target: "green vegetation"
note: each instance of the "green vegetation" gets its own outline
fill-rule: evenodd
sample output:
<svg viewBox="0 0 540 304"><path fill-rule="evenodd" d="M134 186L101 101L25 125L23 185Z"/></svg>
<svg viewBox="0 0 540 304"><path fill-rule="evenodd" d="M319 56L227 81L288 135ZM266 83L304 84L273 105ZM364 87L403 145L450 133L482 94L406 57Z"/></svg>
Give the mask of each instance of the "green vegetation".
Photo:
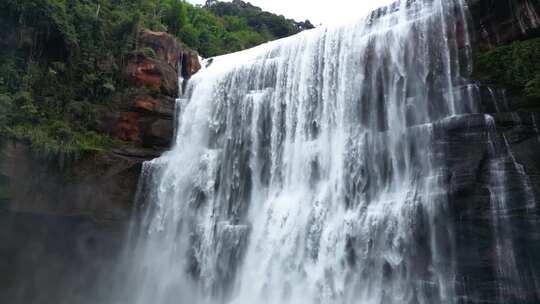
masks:
<svg viewBox="0 0 540 304"><path fill-rule="evenodd" d="M140 30L146 28L156 31L167 31L173 34L186 46L206 57L237 51L271 40L293 34L312 26L309 22L299 23L268 13L238 0L227 4L211 1L204 7L196 7L180 0L2 0L0 4L0 25L4 31L0 44L0 138L22 140L30 144L37 155L67 159L78 158L86 153L106 150L113 140L97 131L99 114L120 104L123 98L134 92L126 83L121 75L128 53L136 51L152 58L156 53L150 48L137 48L137 37ZM225 12L223 8L232 9L231 13Z"/></svg>
<svg viewBox="0 0 540 304"><path fill-rule="evenodd" d="M267 12L262 11L260 8L244 2L240 0L234 0L231 2L221 2L213 0L208 0L206 6L210 12L222 18L225 22L226 30L231 33L228 38L234 46L235 44L239 47L249 47L265 41L286 37L297 33L303 30L310 29L314 27L309 20L302 22L298 22Z"/></svg>
<svg viewBox="0 0 540 304"><path fill-rule="evenodd" d="M135 14L122 14L120 8L127 10L129 5L98 5L84 1L40 0L27 1L7 0L0 3L0 18L6 32L0 48L0 68L5 72L0 75L0 101L2 108L0 115L0 130L2 137L27 141L39 157L58 157L62 159L78 158L85 153L105 150L113 140L96 132L97 114L111 105L111 101L122 84L119 68L129 50L133 49L133 42L139 26L139 16Z"/></svg>
<svg viewBox="0 0 540 304"><path fill-rule="evenodd" d="M511 93L519 99L519 106L524 109L540 108L540 38L534 38L523 41L518 41L508 45L497 47L491 50L479 53L476 59L478 76L483 82L504 87L509 89Z"/></svg>

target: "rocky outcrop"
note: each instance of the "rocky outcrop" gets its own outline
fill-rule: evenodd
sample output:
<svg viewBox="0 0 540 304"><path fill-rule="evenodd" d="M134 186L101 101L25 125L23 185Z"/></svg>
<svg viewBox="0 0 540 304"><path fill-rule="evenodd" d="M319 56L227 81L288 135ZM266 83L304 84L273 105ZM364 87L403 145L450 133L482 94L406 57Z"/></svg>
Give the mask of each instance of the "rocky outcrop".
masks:
<svg viewBox="0 0 540 304"><path fill-rule="evenodd" d="M100 119L100 125L103 132L107 133L114 138L131 143L141 147L155 149L158 154L169 147L171 143L174 131L174 111L175 99L167 96L162 96L159 98L148 96L141 96L132 99L128 108L124 111L107 113Z"/></svg>
<svg viewBox="0 0 540 304"><path fill-rule="evenodd" d="M128 57L128 61L125 71L126 78L135 86L145 92L129 98L127 102L128 106L123 111L106 114L101 120L102 130L115 138L137 144L145 148L153 148L161 150L168 148L172 140L174 128L173 123L175 104L175 98L178 94L179 84L179 76L186 81L201 68L197 52L184 49L176 42L176 38L169 34L144 30L140 35L138 45L142 48L152 48L156 54L155 59L136 51ZM181 71L181 76L176 72Z"/></svg>
<svg viewBox="0 0 540 304"><path fill-rule="evenodd" d="M182 58L182 76L186 79L188 79L193 75L198 72L201 68L201 63L200 63L198 54L194 52L185 52Z"/></svg>
<svg viewBox="0 0 540 304"><path fill-rule="evenodd" d="M128 57L128 63L126 69L127 78L132 82L134 86L146 86L158 90L163 94L169 96L176 96L178 92L178 76L175 68L166 62L151 58L148 57L142 54L133 54Z"/></svg>
<svg viewBox="0 0 540 304"><path fill-rule="evenodd" d="M180 44L177 41L175 37L169 34L162 32L156 32L148 30L143 30L139 35L138 44L142 47L147 47L152 49L155 51L157 60L167 63L175 68L181 58L184 51Z"/></svg>
<svg viewBox="0 0 540 304"><path fill-rule="evenodd" d="M102 131L120 140L130 142L145 148L151 148L163 151L170 146L174 131L173 121L175 106L175 98L178 94L179 84L179 76L186 81L201 68L197 52L184 49L178 44L175 37L169 34L145 30L140 33L138 44L139 48L151 48L156 54L154 59L140 52L135 52L129 55L125 71L126 78L134 87L139 88L144 92L128 98L127 105L122 111L109 113L103 116L100 122ZM178 70L182 75L176 74Z"/></svg>
<svg viewBox="0 0 540 304"><path fill-rule="evenodd" d="M177 42L175 37L165 33L145 30L140 33L139 37L138 46L141 48L150 48L156 53L155 58L149 58L146 56L142 56L146 59L154 59L159 62L166 63L175 69L178 64L182 64L180 70L184 79L188 79L200 70L201 66L197 52L182 48ZM140 58L135 57L133 61L136 62L135 66L128 66L128 70L140 69L138 76L144 78L148 78L149 84L155 86L156 80L148 75L144 76L144 70L152 70L152 68L148 69L148 67L152 65L152 60L145 61ZM156 66L158 70L163 67Z"/></svg>

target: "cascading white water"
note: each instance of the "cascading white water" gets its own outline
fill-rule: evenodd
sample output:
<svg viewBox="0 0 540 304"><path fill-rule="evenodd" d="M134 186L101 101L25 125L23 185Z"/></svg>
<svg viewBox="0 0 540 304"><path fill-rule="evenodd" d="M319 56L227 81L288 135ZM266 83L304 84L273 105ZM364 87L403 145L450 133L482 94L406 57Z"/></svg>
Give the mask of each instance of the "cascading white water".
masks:
<svg viewBox="0 0 540 304"><path fill-rule="evenodd" d="M500 135L497 131L495 121L491 115L485 115L489 160L489 182L488 189L490 194L492 235L493 239L493 263L495 279L495 298L498 303L531 303L531 298L526 291L530 290L538 292L536 269L529 272L520 262L524 263L518 257L518 248L516 230L517 208L524 208L526 218L532 225L536 225L537 221L534 214L536 207L536 200L530 179L526 173L523 165L518 163L507 138L505 134ZM522 198L516 198L515 193L510 188L512 184L507 181L512 178L517 179ZM516 176L508 176L513 171Z"/></svg>
<svg viewBox="0 0 540 304"><path fill-rule="evenodd" d="M125 278L126 293L119 296L127 303L228 303L235 304L268 303L455 303L452 229L447 219L447 190L442 152L434 148L434 125L454 115L473 111L467 91L462 90L461 70L469 69L466 7L463 0L401 0L351 25L333 28L320 28L241 52L216 58L210 66L191 79L179 111L176 143L172 151L145 165L140 193L145 211L141 226L132 233L134 259Z"/></svg>
<svg viewBox="0 0 540 304"><path fill-rule="evenodd" d="M505 170L505 159L498 140L494 118L486 114L486 124L488 140L488 148L491 156L490 167L490 184L489 188L492 214L491 222L493 227L493 239L495 258L495 273L497 284L497 292L496 299L504 303L511 303L513 298L521 296L522 291L511 287L516 286L522 286L521 277L514 250L514 238L512 230L513 226L510 219L511 208L509 206L509 199L507 193L507 178ZM509 145L504 145L507 150Z"/></svg>

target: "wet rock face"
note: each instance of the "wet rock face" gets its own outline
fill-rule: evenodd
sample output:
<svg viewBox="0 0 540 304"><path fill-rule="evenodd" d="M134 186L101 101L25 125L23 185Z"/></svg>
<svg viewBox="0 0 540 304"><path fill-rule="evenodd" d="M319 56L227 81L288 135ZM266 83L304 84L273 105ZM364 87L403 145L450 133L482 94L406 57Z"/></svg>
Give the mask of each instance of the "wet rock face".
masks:
<svg viewBox="0 0 540 304"><path fill-rule="evenodd" d="M476 46L482 48L489 48L540 33L540 2L533 0L469 0L472 17L474 36Z"/></svg>
<svg viewBox="0 0 540 304"><path fill-rule="evenodd" d="M451 190L449 202L455 235L456 259L456 290L460 303L540 303L538 280L540 276L540 262L536 257L540 256L540 205L540 138L538 124L540 113L530 112L517 112L520 103L505 92L505 88L497 88L479 84L476 88L480 114L464 116L438 140L448 153L448 186ZM540 32L540 2L525 0L469 0L472 18L473 47L477 50L487 50L516 41L537 36ZM492 127L487 124L491 119Z"/></svg>
<svg viewBox="0 0 540 304"><path fill-rule="evenodd" d="M534 122L540 118L540 113L492 113L493 129L488 125L484 114L477 114L460 117L444 134L440 134L438 142L448 153L447 161L450 212L455 232L456 264L456 291L461 303L539 303L540 297L536 284L540 269L540 263L536 257L540 254L540 227L538 219L540 215L537 202L540 195L540 158L537 153L540 149L540 137L536 131ZM500 184L496 183L496 178L500 178ZM514 269L514 273L507 269Z"/></svg>
<svg viewBox="0 0 540 304"><path fill-rule="evenodd" d="M186 79L188 79L193 75L198 72L201 68L201 64L199 60L198 54L197 54L193 52L187 52L183 54L182 69L182 76Z"/></svg>

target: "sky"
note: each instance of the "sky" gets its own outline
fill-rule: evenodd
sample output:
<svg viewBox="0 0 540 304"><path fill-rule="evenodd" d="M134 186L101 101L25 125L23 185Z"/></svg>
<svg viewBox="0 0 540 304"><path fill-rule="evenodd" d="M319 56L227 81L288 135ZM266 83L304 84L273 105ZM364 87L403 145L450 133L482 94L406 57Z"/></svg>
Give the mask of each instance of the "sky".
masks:
<svg viewBox="0 0 540 304"><path fill-rule="evenodd" d="M300 21L308 19L315 25L324 24L333 24L340 23L364 16L373 9L395 1L396 0L244 0L262 8L264 10L278 14ZM194 4L204 4L207 0L187 0Z"/></svg>

